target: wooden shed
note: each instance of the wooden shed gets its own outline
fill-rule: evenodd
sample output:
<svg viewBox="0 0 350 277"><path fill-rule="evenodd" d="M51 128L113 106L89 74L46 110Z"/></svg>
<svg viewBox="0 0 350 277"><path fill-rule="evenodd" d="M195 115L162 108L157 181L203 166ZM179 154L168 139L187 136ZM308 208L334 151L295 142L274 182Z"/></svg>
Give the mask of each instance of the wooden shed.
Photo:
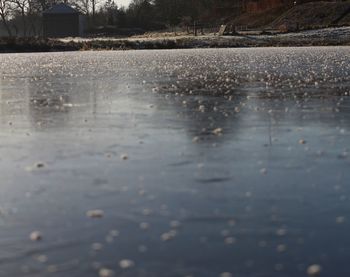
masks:
<svg viewBox="0 0 350 277"><path fill-rule="evenodd" d="M43 37L78 37L84 35L84 16L80 12L75 9L64 3L60 3L53 6L49 9L43 12Z"/></svg>

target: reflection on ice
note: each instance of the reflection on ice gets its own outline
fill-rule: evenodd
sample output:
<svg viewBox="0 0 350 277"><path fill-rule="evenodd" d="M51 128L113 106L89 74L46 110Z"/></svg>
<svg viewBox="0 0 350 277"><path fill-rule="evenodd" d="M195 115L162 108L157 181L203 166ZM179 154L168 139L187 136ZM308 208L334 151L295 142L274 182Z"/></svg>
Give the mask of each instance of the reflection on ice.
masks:
<svg viewBox="0 0 350 277"><path fill-rule="evenodd" d="M318 276L346 276L350 245L348 212L349 208L349 123L350 47L333 48L291 48L159 51L100 52L5 55L0 56L0 171L2 178L0 193L0 272L8 276L163 276Z"/></svg>

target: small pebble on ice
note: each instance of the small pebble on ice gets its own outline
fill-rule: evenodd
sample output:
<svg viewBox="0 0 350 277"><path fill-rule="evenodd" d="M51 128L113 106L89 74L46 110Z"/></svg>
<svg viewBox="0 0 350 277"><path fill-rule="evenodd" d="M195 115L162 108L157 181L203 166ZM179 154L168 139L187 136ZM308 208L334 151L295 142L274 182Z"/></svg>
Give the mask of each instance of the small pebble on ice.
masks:
<svg viewBox="0 0 350 277"><path fill-rule="evenodd" d="M192 140L192 142L198 142L200 140L198 136L195 136Z"/></svg>
<svg viewBox="0 0 350 277"><path fill-rule="evenodd" d="M102 218L104 215L104 211L96 209L97 210L91 210L86 213L87 217L94 218Z"/></svg>
<svg viewBox="0 0 350 277"><path fill-rule="evenodd" d="M233 237L228 237L226 238L225 238L224 242L226 243L224 244L230 245L235 243L236 241L237 240Z"/></svg>
<svg viewBox="0 0 350 277"><path fill-rule="evenodd" d="M119 264L120 268L124 269L128 269L134 267L135 265L134 261L128 259L124 259L120 261Z"/></svg>
<svg viewBox="0 0 350 277"><path fill-rule="evenodd" d="M172 240L176 236L176 232L170 232L172 231L164 233L161 235L161 240L165 242L168 241Z"/></svg>
<svg viewBox="0 0 350 277"><path fill-rule="evenodd" d="M277 230L276 233L278 236L285 236L287 234L287 230L285 228L281 228Z"/></svg>
<svg viewBox="0 0 350 277"><path fill-rule="evenodd" d="M212 131L213 134L218 136L221 135L222 135L223 131L223 129L221 128L217 128Z"/></svg>
<svg viewBox="0 0 350 277"><path fill-rule="evenodd" d="M46 263L48 261L48 257L45 255L38 255L36 259L37 259L38 262L42 263Z"/></svg>
<svg viewBox="0 0 350 277"><path fill-rule="evenodd" d="M114 276L114 271L111 270L106 268L101 268L99 271L99 277L110 277Z"/></svg>
<svg viewBox="0 0 350 277"><path fill-rule="evenodd" d="M287 246L283 244L279 244L281 245L278 245L276 249L278 253L279 251L281 253L286 251L287 247Z"/></svg>
<svg viewBox="0 0 350 277"><path fill-rule="evenodd" d="M91 246L91 247L94 251L98 251L102 250L103 246L101 243L93 243Z"/></svg>
<svg viewBox="0 0 350 277"><path fill-rule="evenodd" d="M152 212L153 211L147 208L146 208L142 210L142 214L146 216L152 215L151 214Z"/></svg>
<svg viewBox="0 0 350 277"><path fill-rule="evenodd" d="M42 162L38 162L34 164L34 165L26 167L25 169L28 171L32 171L44 168L45 166L46 165Z"/></svg>
<svg viewBox="0 0 350 277"><path fill-rule="evenodd" d="M150 228L150 224L146 222L141 222L139 226L140 226L140 229L144 230L148 230Z"/></svg>
<svg viewBox="0 0 350 277"><path fill-rule="evenodd" d="M266 175L267 173L267 169L266 168L262 168L260 171L260 172L262 175Z"/></svg>
<svg viewBox="0 0 350 277"><path fill-rule="evenodd" d="M33 231L30 235L30 239L33 241L40 241L42 238L42 234L38 231Z"/></svg>
<svg viewBox="0 0 350 277"><path fill-rule="evenodd" d="M110 236L115 237L119 236L119 231L117 230L111 230L109 233Z"/></svg>
<svg viewBox="0 0 350 277"><path fill-rule="evenodd" d="M128 160L128 155L127 154L123 154L119 157L123 160Z"/></svg>
<svg viewBox="0 0 350 277"><path fill-rule="evenodd" d="M310 265L307 269L307 274L310 276L317 276L321 273L322 269L320 265L316 264L312 265Z"/></svg>

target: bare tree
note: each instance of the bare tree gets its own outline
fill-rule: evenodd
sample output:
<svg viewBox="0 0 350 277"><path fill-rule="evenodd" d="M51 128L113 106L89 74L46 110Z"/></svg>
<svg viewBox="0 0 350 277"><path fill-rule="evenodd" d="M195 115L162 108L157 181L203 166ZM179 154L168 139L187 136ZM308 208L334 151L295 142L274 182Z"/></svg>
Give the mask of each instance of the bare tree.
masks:
<svg viewBox="0 0 350 277"><path fill-rule="evenodd" d="M92 23L95 24L96 18L96 14L98 13L97 8L101 1L99 0L69 0L68 2L74 7L81 11L82 12L89 17L90 17L91 14Z"/></svg>
<svg viewBox="0 0 350 277"><path fill-rule="evenodd" d="M29 0L10 0L13 5L12 5L14 10L20 15L22 23L22 28L23 36L26 36L27 34L27 29L26 16L29 9L30 4Z"/></svg>
<svg viewBox="0 0 350 277"><path fill-rule="evenodd" d="M99 2L98 0L91 0L92 16L93 22L95 25L96 10L97 4L98 6Z"/></svg>
<svg viewBox="0 0 350 277"><path fill-rule="evenodd" d="M90 13L90 0L77 0L72 3L72 4L82 12L87 15L91 14Z"/></svg>
<svg viewBox="0 0 350 277"><path fill-rule="evenodd" d="M42 10L40 2L37 0L29 0L28 2L27 13L26 17L28 22L27 25L28 25L27 30L28 35L39 35L39 31L41 23L41 14L43 10Z"/></svg>
<svg viewBox="0 0 350 277"><path fill-rule="evenodd" d="M8 23L8 18L10 14L11 10L11 4L9 0L0 0L0 17L1 21L5 28L7 32L10 37L12 36L12 33L10 27Z"/></svg>

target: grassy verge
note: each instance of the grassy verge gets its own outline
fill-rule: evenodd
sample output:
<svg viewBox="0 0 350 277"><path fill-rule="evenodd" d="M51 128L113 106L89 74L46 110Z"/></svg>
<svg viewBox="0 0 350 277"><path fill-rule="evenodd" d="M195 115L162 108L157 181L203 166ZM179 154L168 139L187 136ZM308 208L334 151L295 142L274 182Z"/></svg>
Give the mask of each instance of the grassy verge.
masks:
<svg viewBox="0 0 350 277"><path fill-rule="evenodd" d="M350 45L350 28L341 31L344 33L337 34L337 29L325 31L321 31L318 33L300 33L272 35L239 36L221 37L212 35L199 37L175 37L151 39L102 39L80 40L66 41L49 39L33 38L4 38L0 39L0 53L31 52L46 52L69 51L106 50L153 49L179 49L202 48L223 48L246 47L267 47L290 46L327 46Z"/></svg>

